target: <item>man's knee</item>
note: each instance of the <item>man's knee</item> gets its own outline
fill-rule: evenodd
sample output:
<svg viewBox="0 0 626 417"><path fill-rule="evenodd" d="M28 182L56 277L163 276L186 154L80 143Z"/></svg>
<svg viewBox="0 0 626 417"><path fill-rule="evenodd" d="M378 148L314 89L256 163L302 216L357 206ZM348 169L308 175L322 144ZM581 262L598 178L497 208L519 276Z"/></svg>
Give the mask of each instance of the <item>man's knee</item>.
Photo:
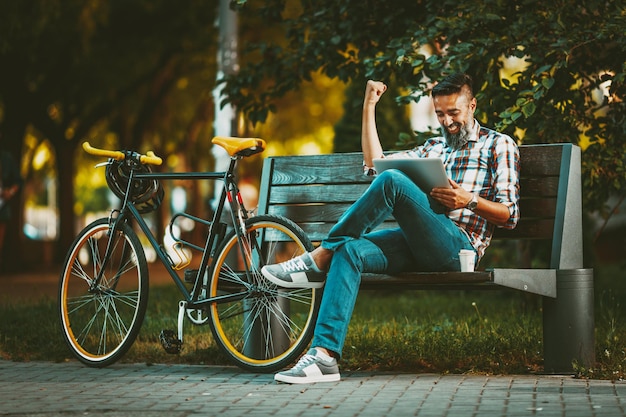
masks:
<svg viewBox="0 0 626 417"><path fill-rule="evenodd" d="M347 242L336 250L333 257L333 260L339 260L347 263L354 267L360 271L362 270L363 262L360 252L359 247L358 240L352 240Z"/></svg>
<svg viewBox="0 0 626 417"><path fill-rule="evenodd" d="M373 242L368 239L362 238L349 241L336 250L332 260L343 268L349 269L359 273L366 272L382 272L386 267L386 259L382 250Z"/></svg>

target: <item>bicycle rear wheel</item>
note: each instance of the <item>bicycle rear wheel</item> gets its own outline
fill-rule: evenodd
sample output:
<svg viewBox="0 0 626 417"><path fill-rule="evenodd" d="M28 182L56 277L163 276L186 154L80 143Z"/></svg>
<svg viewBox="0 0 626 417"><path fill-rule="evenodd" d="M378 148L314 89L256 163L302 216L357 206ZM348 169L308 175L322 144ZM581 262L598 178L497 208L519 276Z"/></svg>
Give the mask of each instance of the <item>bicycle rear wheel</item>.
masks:
<svg viewBox="0 0 626 417"><path fill-rule="evenodd" d="M148 299L148 272L144 251L136 234L128 224L122 224L118 231L112 237L108 219L104 218L95 221L83 229L74 241L64 263L60 279L58 305L63 336L73 354L83 363L95 367L103 367L115 362L126 353L134 341L140 329L146 310ZM97 287L91 289L93 281L103 269L101 281ZM104 263L105 250L110 243L112 249L110 258Z"/></svg>
<svg viewBox="0 0 626 417"><path fill-rule="evenodd" d="M280 288L265 279L260 272L261 266L286 261L314 248L299 226L287 219L277 216L263 215L246 220L246 234L241 242L233 231L225 239L215 258L214 267L209 287L209 297L227 297L210 305L210 324L216 341L236 364L244 369L255 372L273 372L290 364L304 351L311 339L321 298L321 290Z"/></svg>

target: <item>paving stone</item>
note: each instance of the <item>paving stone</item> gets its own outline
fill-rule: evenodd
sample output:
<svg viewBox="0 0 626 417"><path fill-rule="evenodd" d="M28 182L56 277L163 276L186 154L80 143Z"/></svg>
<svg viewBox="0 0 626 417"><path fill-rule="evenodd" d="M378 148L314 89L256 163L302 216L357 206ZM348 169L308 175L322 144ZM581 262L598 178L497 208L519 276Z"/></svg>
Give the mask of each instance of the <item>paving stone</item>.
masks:
<svg viewBox="0 0 626 417"><path fill-rule="evenodd" d="M345 416L374 417L383 416L530 416L626 416L626 383L600 380L583 380L564 375L512 375L503 376L411 374L398 374L363 372L343 373L341 382L306 385L275 384L272 375L247 373L234 367L174 365L116 364L104 369L88 368L77 362L54 363L50 362L15 362L0 360L0 416L98 416L113 417L130 415L142 417L163 416L173 417L204 416L303 416L310 417Z"/></svg>

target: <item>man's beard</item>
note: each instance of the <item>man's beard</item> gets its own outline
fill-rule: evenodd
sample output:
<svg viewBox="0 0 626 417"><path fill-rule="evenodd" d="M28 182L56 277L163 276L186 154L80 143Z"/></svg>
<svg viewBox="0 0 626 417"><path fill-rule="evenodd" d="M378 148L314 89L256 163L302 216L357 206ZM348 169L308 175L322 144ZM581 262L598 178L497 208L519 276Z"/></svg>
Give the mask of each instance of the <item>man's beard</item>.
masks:
<svg viewBox="0 0 626 417"><path fill-rule="evenodd" d="M450 133L446 127L442 127L443 136L446 140L448 145L452 148L457 150L463 147L469 140L472 137L473 131L467 124L453 123L452 127L455 125L459 126L459 131L456 133Z"/></svg>

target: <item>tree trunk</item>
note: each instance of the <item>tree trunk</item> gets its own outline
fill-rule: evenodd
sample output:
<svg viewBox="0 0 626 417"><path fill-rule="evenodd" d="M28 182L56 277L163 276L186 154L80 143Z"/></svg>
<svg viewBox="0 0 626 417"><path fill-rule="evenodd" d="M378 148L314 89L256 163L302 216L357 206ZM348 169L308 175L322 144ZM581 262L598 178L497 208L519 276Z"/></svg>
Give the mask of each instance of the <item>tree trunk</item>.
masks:
<svg viewBox="0 0 626 417"><path fill-rule="evenodd" d="M76 226L74 222L74 179L76 170L74 153L76 148L76 141L60 140L55 140L55 145L58 180L57 194L58 202L59 224L59 231L58 242L54 256L54 262L62 262L68 250L76 235Z"/></svg>
<svg viewBox="0 0 626 417"><path fill-rule="evenodd" d="M8 272L15 272L20 270L22 266L23 228L24 221L23 208L23 193L19 192L11 201L12 220L7 224L7 228L5 234L5 242L2 255L4 260L10 260L10 262L2 262L4 270ZM27 113L15 106L11 105L6 105L0 146L12 154L16 162L21 170L23 139L25 134L27 123Z"/></svg>

